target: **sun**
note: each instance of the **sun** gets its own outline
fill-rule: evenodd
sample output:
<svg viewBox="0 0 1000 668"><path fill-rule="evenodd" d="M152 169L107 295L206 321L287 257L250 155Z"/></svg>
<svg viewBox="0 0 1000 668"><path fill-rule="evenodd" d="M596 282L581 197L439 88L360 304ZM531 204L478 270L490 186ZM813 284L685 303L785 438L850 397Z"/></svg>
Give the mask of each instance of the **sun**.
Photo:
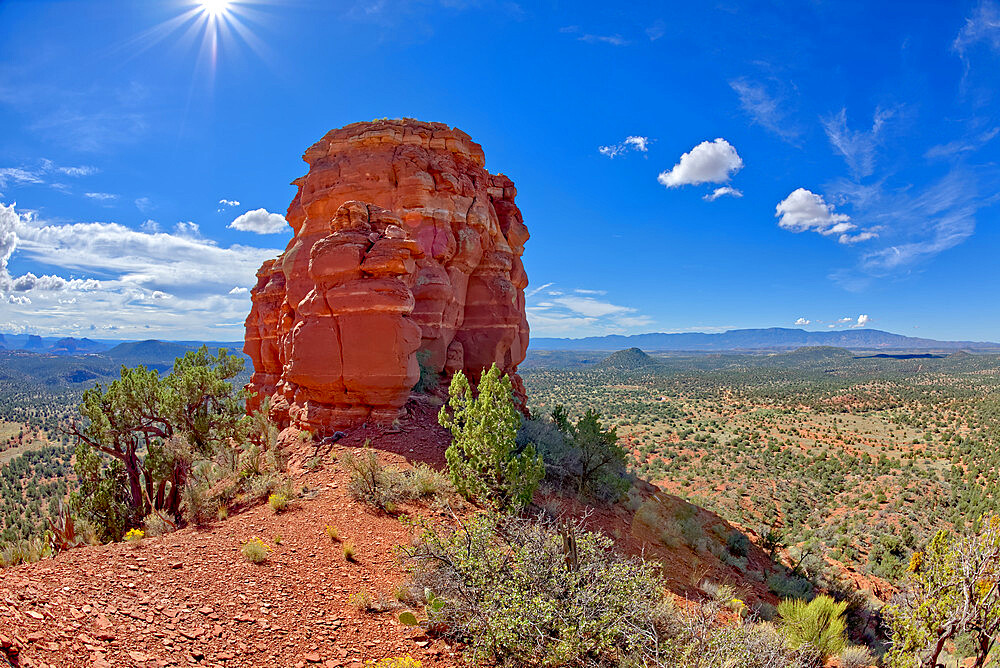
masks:
<svg viewBox="0 0 1000 668"><path fill-rule="evenodd" d="M200 0L199 3L202 11L214 17L220 16L226 13L231 3L231 0Z"/></svg>

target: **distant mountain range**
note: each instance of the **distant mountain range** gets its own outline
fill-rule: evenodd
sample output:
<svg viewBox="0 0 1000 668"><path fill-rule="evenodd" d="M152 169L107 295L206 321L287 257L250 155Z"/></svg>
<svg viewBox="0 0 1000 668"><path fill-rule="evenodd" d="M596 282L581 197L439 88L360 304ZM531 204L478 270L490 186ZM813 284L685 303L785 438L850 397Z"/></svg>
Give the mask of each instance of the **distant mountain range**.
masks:
<svg viewBox="0 0 1000 668"><path fill-rule="evenodd" d="M651 333L627 336L615 335L574 339L564 338L531 338L530 345L533 350L567 351L613 351L636 348L646 351L715 351L788 350L809 346L829 346L859 350L1000 350L1000 342L944 341L906 336L873 329L857 329L821 332L815 332L791 328L768 328L764 329L740 329L717 333Z"/></svg>
<svg viewBox="0 0 1000 668"><path fill-rule="evenodd" d="M187 349L197 348L204 344L212 349L226 348L231 352L238 352L242 350L243 342L217 342L179 341L165 342L156 340L138 341L129 341L66 337L44 337L28 334L0 334L0 349L59 355L81 355L110 352L117 349L123 355L127 355L134 351L138 357L147 357L149 353L157 356L167 350L171 353L179 351L181 355Z"/></svg>

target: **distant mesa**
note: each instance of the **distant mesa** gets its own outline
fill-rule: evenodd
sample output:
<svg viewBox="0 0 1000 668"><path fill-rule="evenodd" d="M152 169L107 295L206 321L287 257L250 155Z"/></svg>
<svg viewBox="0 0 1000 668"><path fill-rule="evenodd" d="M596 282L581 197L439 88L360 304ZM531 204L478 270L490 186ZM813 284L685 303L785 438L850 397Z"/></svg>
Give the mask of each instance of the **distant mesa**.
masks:
<svg viewBox="0 0 1000 668"><path fill-rule="evenodd" d="M172 364L173 359L182 356L191 350L191 346L173 342L166 342L152 339L140 341L121 343L108 350L104 354L117 362L126 363L136 360L168 361Z"/></svg>
<svg viewBox="0 0 1000 668"><path fill-rule="evenodd" d="M617 335L573 339L563 338L532 338L532 350L567 351L614 351L634 346L646 351L685 351L689 352L753 350L792 350L803 347L833 347L857 350L1000 350L1000 342L944 341L906 336L873 329L857 329L817 332L791 328L768 328L764 329L740 329L717 333L652 333L627 336Z"/></svg>
<svg viewBox="0 0 1000 668"><path fill-rule="evenodd" d="M510 178L486 171L483 149L462 131L440 124L404 119L356 123L331 131L304 153L309 172L292 183L299 188L285 215L295 235L282 255L261 265L246 326L245 352L254 360L251 410L270 396L272 417L284 427L320 434L365 422L388 423L396 419L424 369L447 376L460 369L475 378L494 362L511 377L523 402L523 385L516 373L529 345L524 293L528 280L520 258L529 235L515 202L516 190Z"/></svg>
<svg viewBox="0 0 1000 668"><path fill-rule="evenodd" d="M48 351L57 354L81 354L101 351L106 349L106 346L86 338L78 339L70 337L58 339Z"/></svg>
<svg viewBox="0 0 1000 668"><path fill-rule="evenodd" d="M600 363L600 367L619 370L636 370L647 369L657 365L656 360L637 347L632 347L611 354Z"/></svg>
<svg viewBox="0 0 1000 668"><path fill-rule="evenodd" d="M24 350L41 350L44 346L42 338L38 335L28 335L27 340L24 346Z"/></svg>

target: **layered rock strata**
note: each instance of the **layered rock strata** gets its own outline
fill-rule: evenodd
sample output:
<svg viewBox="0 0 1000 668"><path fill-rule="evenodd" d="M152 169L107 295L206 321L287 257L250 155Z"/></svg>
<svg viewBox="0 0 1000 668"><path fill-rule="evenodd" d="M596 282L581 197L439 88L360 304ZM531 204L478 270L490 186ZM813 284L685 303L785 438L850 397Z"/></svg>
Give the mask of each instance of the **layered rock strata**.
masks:
<svg viewBox="0 0 1000 668"><path fill-rule="evenodd" d="M271 415L280 425L321 434L369 421L390 422L397 418L424 366L426 372L448 376L460 369L475 379L494 362L510 375L522 400L524 389L516 372L529 344L524 294L528 281L520 258L529 235L515 201L516 189L508 177L487 172L482 148L465 133L442 124L403 119L352 124L332 131L304 153L309 172L292 183L299 188L285 216L295 234L283 254L259 268L246 327L245 351L254 361L250 406L254 410L269 396Z"/></svg>

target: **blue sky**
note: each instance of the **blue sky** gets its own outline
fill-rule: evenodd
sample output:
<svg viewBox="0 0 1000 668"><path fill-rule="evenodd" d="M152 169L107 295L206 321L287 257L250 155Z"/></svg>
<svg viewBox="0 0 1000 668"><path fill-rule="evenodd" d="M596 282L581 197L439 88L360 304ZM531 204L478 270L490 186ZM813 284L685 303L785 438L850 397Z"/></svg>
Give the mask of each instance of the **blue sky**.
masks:
<svg viewBox="0 0 1000 668"><path fill-rule="evenodd" d="M567 336L779 326L825 329L865 326L933 338L1000 340L1000 206L1000 4L993 2L634 3L441 1L231 2L218 16L197 3L170 0L57 2L5 0L0 9L0 331L118 338L239 339L257 266L283 249L291 235L280 219L295 191L288 183L306 171L301 153L328 130L357 120L406 116L458 126L483 145L490 171L507 173L519 188L518 202L532 235L523 258L529 275L529 319L535 336Z"/></svg>

